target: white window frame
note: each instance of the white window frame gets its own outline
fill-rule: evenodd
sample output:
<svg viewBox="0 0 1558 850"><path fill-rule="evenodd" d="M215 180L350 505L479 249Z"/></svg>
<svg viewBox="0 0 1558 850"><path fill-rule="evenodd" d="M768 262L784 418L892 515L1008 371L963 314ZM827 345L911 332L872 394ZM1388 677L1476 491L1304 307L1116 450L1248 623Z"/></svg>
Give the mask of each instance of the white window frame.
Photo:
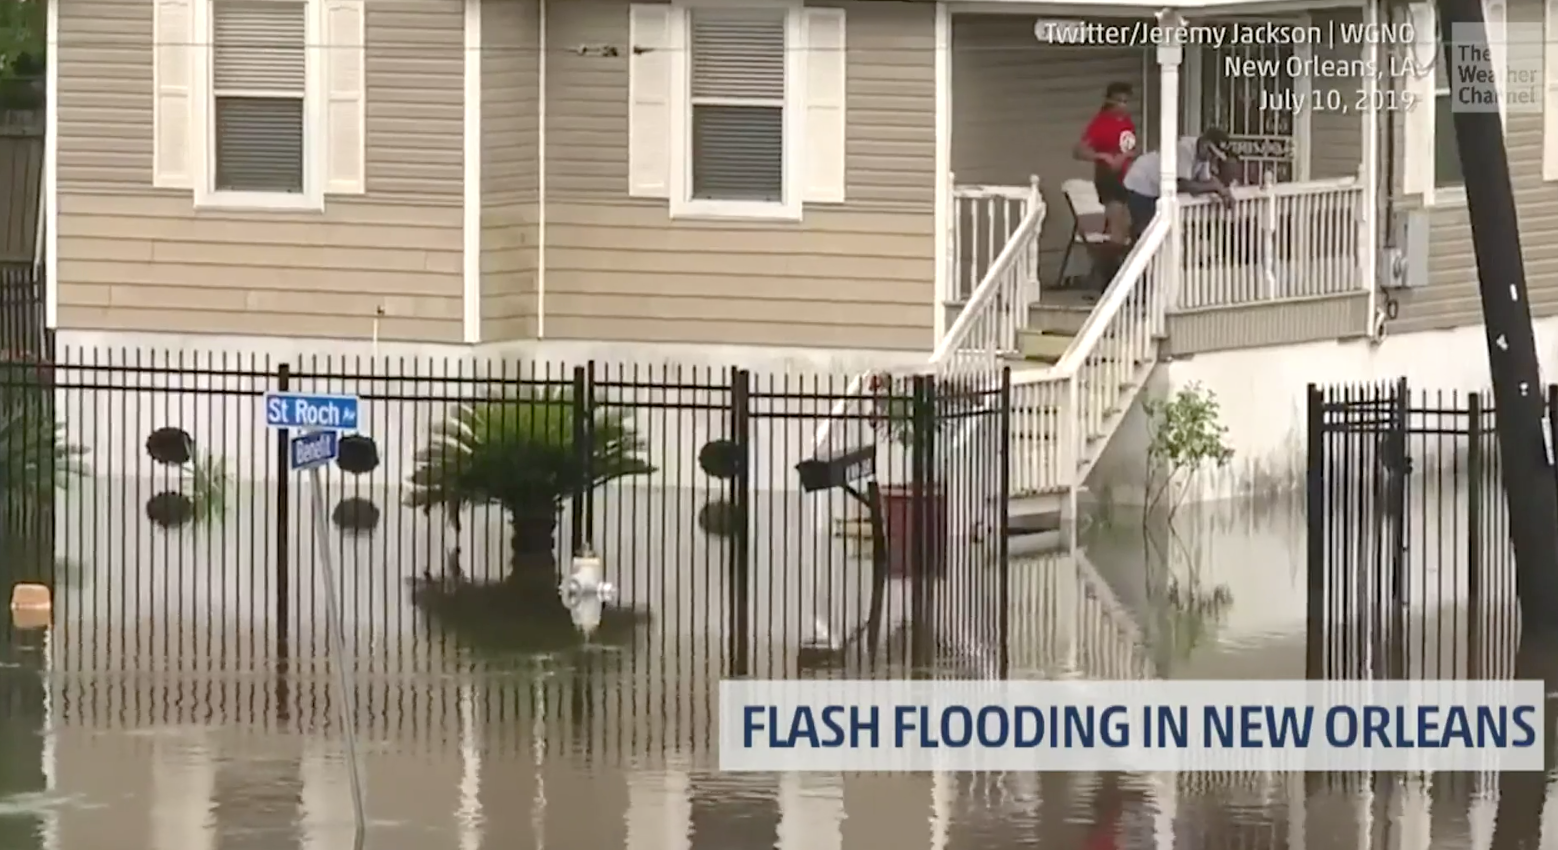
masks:
<svg viewBox="0 0 1558 850"><path fill-rule="evenodd" d="M1422 201L1425 206L1444 207L1466 205L1465 185L1438 187L1436 167L1437 152L1438 104L1441 93L1449 93L1437 85L1437 70L1445 60L1442 47L1436 47L1433 58L1434 64L1426 69L1419 68L1429 79L1429 85L1422 88L1427 102L1413 105L1412 109L1425 110L1423 125L1428 137L1422 162L1405 162L1404 167L1417 169L1422 188ZM1507 21L1507 0L1482 0L1484 19L1487 23L1494 74L1502 90L1507 73L1507 56L1502 40ZM1429 21L1413 21L1415 27L1426 27L1436 34L1440 29L1437 14L1430 5ZM1507 138L1508 131L1507 103L1500 98L1499 107L1501 126ZM1446 66L1447 82L1452 82L1449 76L1450 69ZM1500 14L1498 20L1494 20L1494 9ZM1405 132L1415 132L1410 125ZM1423 57L1413 56L1415 62Z"/></svg>
<svg viewBox="0 0 1558 850"><path fill-rule="evenodd" d="M196 50L192 115L198 134L193 148L194 206L199 209L323 212L326 177L322 155L325 150L323 134L324 68L319 46L323 41L323 0L302 0L305 11L305 83L303 95L303 191L298 193L239 191L220 191L215 188L216 148L214 66L214 25L213 5L220 0L194 0L194 30L202 36L203 45ZM248 94L276 96L278 92L244 92Z"/></svg>
<svg viewBox="0 0 1558 850"><path fill-rule="evenodd" d="M669 216L674 219L723 219L801 221L803 214L806 89L804 0L674 0L670 73L671 96L670 101L671 144L669 196ZM692 118L690 28L691 11L695 8L725 9L734 7L786 10L783 183L781 202L705 199L692 198Z"/></svg>

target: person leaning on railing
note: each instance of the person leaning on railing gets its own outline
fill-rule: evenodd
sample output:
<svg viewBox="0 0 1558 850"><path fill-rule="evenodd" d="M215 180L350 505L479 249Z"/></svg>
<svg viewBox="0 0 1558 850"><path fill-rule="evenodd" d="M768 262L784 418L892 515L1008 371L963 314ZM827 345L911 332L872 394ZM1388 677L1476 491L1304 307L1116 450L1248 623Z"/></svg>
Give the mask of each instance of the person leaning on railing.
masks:
<svg viewBox="0 0 1558 850"><path fill-rule="evenodd" d="M1228 159L1228 134L1220 128L1209 128L1199 136L1185 136L1179 140L1177 153L1178 191L1194 195L1217 194L1228 204L1234 198L1224 178L1228 176L1223 166ZM1151 151L1137 158L1131 165L1124 178L1133 241L1140 238L1154 216L1160 191L1161 167L1160 152Z"/></svg>

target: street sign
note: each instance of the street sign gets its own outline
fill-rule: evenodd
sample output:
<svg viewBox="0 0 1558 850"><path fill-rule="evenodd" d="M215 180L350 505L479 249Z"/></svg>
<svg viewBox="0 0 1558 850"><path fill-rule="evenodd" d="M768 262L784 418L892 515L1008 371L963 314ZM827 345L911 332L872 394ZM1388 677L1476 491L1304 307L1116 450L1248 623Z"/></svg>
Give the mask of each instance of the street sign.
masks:
<svg viewBox="0 0 1558 850"><path fill-rule="evenodd" d="M359 400L356 396L272 392L266 394L264 399L267 428L300 428L342 430L354 430L358 427L359 415Z"/></svg>
<svg viewBox="0 0 1558 850"><path fill-rule="evenodd" d="M339 431L318 431L291 438L289 456L291 470L310 469L331 462L337 458L339 449Z"/></svg>

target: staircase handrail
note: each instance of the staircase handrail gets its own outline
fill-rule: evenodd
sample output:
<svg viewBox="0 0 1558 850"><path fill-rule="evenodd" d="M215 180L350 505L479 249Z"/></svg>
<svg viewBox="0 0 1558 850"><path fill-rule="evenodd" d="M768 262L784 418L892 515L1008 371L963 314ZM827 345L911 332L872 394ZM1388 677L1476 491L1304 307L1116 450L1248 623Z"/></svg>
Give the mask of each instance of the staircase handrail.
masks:
<svg viewBox="0 0 1558 850"><path fill-rule="evenodd" d="M1075 376L1091 355L1119 312L1128 302L1146 276L1149 266L1169 236L1172 228L1171 216L1163 214L1164 210L1160 204L1160 210L1136 242L1113 280L1050 374L1055 379L1065 379Z"/></svg>
<svg viewBox="0 0 1558 850"><path fill-rule="evenodd" d="M916 371L935 372L938 366L953 356L984 315L994 308L989 306L996 303L1000 295L1002 277L1016 261L1031 239L1037 239L1047 212L1047 206L1036 190L1027 212L989 268L951 327L934 349L925 366ZM842 418L851 403L862 400L866 383L872 372L863 372L853 377L814 434L813 453L821 451L827 444L834 423Z"/></svg>
<svg viewBox="0 0 1558 850"><path fill-rule="evenodd" d="M957 318L938 344L929 359L929 365L935 366L955 353L987 311L987 306L997 301L1001 291L1000 280L1016 261L1022 251L1027 250L1029 238L1037 238L1048 209L1041 199L1030 204L1027 214L1014 231L959 314Z"/></svg>

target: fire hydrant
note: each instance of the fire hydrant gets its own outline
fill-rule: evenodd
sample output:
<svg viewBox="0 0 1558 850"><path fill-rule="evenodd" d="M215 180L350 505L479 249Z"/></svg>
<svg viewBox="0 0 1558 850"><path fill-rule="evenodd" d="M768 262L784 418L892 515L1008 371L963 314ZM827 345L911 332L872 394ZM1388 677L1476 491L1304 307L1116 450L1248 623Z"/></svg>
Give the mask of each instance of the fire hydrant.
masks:
<svg viewBox="0 0 1558 850"><path fill-rule="evenodd" d="M563 602L569 609L573 623L588 637L599 627L605 605L614 599L615 587L604 579L601 559L587 547L573 558L569 577L565 579L560 587L560 594Z"/></svg>

